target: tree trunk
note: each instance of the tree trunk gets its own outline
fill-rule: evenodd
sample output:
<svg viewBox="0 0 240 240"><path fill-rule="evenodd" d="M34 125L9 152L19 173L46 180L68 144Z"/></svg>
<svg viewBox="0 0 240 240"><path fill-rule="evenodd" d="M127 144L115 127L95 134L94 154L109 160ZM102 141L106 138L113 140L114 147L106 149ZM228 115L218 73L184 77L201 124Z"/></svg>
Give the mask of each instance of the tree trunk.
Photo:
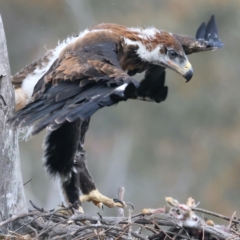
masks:
<svg viewBox="0 0 240 240"><path fill-rule="evenodd" d="M13 88L11 82L11 77L8 56L5 35L2 20L0 15L0 222L5 219L10 217L12 215L23 213L28 211L24 193L23 183L21 173L19 154L18 141L17 132L12 129L7 123L7 119L13 115L15 105L14 100L14 93ZM6 228L4 229L0 229L2 232L6 232ZM5 226L8 228L12 228L14 226Z"/></svg>

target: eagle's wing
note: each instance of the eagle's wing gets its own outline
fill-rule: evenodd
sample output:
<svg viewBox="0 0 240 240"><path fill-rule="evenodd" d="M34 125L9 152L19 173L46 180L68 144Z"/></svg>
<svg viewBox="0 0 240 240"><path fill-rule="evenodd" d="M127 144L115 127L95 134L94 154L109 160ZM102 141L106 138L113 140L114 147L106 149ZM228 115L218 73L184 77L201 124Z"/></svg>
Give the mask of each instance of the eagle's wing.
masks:
<svg viewBox="0 0 240 240"><path fill-rule="evenodd" d="M137 99L140 99L150 101L154 101L158 103L163 101L166 99L168 92L168 88L165 84L165 79L166 73L165 68L160 66L154 65L150 65L146 71L144 77L137 88Z"/></svg>
<svg viewBox="0 0 240 240"><path fill-rule="evenodd" d="M218 32L216 23L214 15L212 15L208 23L203 22L198 29L196 33L196 38L191 37L189 36L174 34L174 35L182 45L184 50L187 55L190 54L205 51L216 50L214 49L222 48L224 45L220 39L218 37Z"/></svg>
<svg viewBox="0 0 240 240"><path fill-rule="evenodd" d="M130 98L136 98L136 89L139 83L121 69L117 54L115 42L109 42L105 44L101 44L66 52L62 58L55 62L46 75L39 81L34 90L33 101L17 113L10 121L13 125L22 127L34 124L34 129L33 134L37 133L48 126L52 130L59 128L65 121L72 122L80 118L83 120L88 119L94 112L103 107L112 105L120 101Z"/></svg>

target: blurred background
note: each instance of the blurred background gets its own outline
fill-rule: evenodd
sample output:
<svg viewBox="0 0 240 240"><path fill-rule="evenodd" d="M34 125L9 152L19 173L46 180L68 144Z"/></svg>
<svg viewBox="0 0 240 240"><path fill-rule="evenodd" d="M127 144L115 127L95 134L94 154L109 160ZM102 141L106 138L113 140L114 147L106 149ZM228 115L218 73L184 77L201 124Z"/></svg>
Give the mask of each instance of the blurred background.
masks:
<svg viewBox="0 0 240 240"><path fill-rule="evenodd" d="M118 186L125 186L126 190L125 199L135 205L135 212L139 212L143 207L155 208L163 205L165 196L171 196L183 202L190 196L201 202L200 207L228 215L240 210L240 100L239 60L240 56L240 17L239 13L240 1L229 1L207 0L197 1L187 0L183 1L175 0L162 1L128 0L43 0L39 1L23 0L0 1L0 10L5 28L12 74L44 54L47 50L56 46L58 42L71 35L75 34L91 25L103 22L111 22L131 26L152 26L172 32L194 36L197 29L203 21L208 21L211 15L215 14L221 40L225 43L225 47L219 51L194 54L189 57L195 72L193 79L187 84L180 75L167 70L167 82L169 93L167 100L161 104L132 101L122 103L115 107L106 108L96 113L92 119L85 146L89 168L100 191L110 197L115 197ZM44 132L28 141L20 143L21 160L23 181L33 180L25 185L26 197L38 205L47 209L56 207L61 201L57 182L47 176L42 167L42 144ZM89 213L116 214L116 209L101 211L90 203L84 203L84 210Z"/></svg>

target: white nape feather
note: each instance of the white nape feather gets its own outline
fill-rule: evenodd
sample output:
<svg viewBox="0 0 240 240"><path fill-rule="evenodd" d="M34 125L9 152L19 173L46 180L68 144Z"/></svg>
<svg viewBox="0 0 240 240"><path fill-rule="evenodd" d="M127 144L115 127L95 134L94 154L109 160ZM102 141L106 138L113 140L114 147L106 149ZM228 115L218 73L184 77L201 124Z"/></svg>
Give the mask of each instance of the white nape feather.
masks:
<svg viewBox="0 0 240 240"><path fill-rule="evenodd" d="M164 55L160 54L160 50L162 46L160 43L156 48L155 48L152 50L148 50L146 46L142 43L138 41L133 41L127 38L124 38L125 43L128 45L133 45L138 46L138 50L137 48L136 52L141 59L148 62L154 63L158 63L162 60L164 60Z"/></svg>
<svg viewBox="0 0 240 240"><path fill-rule="evenodd" d="M154 27L149 27L144 29L140 28L128 28L130 31L137 32L139 37L146 40L155 38L157 33L161 33L162 32Z"/></svg>

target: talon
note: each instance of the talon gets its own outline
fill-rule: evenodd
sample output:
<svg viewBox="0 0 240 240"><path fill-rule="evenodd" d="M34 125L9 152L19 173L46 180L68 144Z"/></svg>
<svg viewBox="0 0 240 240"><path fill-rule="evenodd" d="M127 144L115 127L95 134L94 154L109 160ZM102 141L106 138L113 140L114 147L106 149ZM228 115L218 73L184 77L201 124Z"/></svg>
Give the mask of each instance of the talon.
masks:
<svg viewBox="0 0 240 240"><path fill-rule="evenodd" d="M110 208L117 207L125 208L127 205L122 201L118 199L112 199L107 197L103 195L96 189L94 190L93 190L87 194L81 195L80 198L80 202L89 201L90 201L94 204L100 208L102 207L103 210L103 205L104 205Z"/></svg>
<svg viewBox="0 0 240 240"><path fill-rule="evenodd" d="M99 208L103 210L103 206L102 202L97 203L95 205Z"/></svg>
<svg viewBox="0 0 240 240"><path fill-rule="evenodd" d="M126 202L126 205L130 205L132 209L133 211L134 209L134 205L130 202Z"/></svg>
<svg viewBox="0 0 240 240"><path fill-rule="evenodd" d="M122 205L123 209L126 205L124 202L118 199L113 199L114 203L120 203Z"/></svg>

